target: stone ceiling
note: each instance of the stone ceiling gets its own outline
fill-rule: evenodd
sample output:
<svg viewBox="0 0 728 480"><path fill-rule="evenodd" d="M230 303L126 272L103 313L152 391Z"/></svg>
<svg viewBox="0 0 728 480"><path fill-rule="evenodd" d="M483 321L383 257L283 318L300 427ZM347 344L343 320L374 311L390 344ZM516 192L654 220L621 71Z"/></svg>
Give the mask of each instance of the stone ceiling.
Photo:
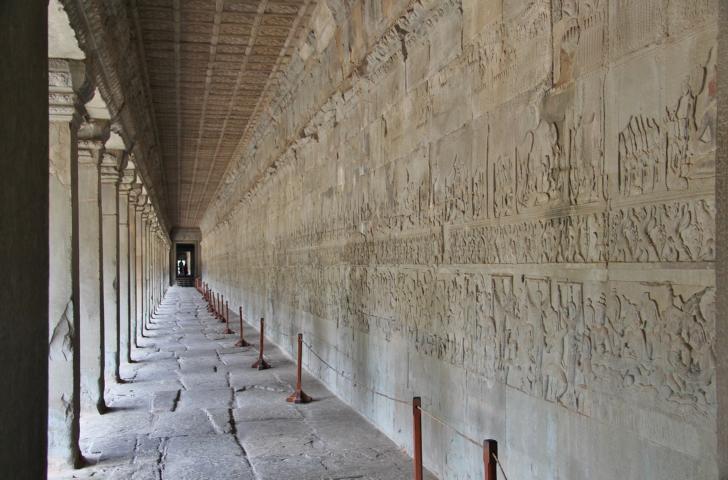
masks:
<svg viewBox="0 0 728 480"><path fill-rule="evenodd" d="M150 87L155 121L161 143L171 224L179 226L197 226L235 153L250 131L276 89L278 76L287 63L307 25L314 0L136 0L135 22L141 38L147 80Z"/></svg>

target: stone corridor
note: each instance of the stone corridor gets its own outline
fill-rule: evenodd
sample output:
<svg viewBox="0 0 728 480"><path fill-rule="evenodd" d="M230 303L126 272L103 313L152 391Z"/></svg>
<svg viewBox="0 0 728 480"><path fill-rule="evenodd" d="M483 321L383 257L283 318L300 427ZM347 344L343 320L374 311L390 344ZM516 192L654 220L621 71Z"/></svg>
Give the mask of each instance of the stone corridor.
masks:
<svg viewBox="0 0 728 480"><path fill-rule="evenodd" d="M144 338L133 352L134 363L122 365L122 376L126 382L109 387L106 397L111 411L103 415L81 415L81 449L89 467L74 471L50 472L50 479L88 478L149 480L238 479L411 479L411 460L393 443L316 381L304 374L304 390L316 400L306 405L289 405L284 399L294 390L296 365L273 345L265 346L266 358L273 368L261 371L250 368L257 356L258 349L233 347L238 335L223 335L224 326L207 311L205 302L194 288L171 287L168 291ZM259 332L246 325L246 338L252 342Z"/></svg>

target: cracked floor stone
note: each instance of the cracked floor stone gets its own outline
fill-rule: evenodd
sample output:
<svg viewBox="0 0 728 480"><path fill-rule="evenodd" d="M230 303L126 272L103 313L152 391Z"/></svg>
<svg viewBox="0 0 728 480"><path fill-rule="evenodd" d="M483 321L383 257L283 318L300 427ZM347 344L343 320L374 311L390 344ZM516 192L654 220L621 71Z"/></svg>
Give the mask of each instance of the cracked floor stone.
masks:
<svg viewBox="0 0 728 480"><path fill-rule="evenodd" d="M223 335L224 325L209 315L199 294L192 288L171 287L148 331L133 354L134 363L122 366L122 375L128 382L108 387L106 397L111 411L104 415L82 414L81 445L87 467L73 471L49 472L49 479L215 480L234 479L246 480L325 479L404 480L412 478L410 458L362 417L339 400L321 384L307 376L305 389L318 400L308 405L290 405L284 400L291 390L296 368L283 353L272 345L266 345L266 358L275 368L260 371L249 368L258 354L255 348L235 348L236 335Z"/></svg>

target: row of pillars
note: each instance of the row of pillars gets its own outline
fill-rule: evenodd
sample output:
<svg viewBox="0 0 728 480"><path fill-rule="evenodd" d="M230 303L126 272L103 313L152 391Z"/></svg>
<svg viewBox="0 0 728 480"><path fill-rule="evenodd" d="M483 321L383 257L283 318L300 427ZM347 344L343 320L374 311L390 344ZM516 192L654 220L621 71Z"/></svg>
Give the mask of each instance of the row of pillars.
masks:
<svg viewBox="0 0 728 480"><path fill-rule="evenodd" d="M61 59L49 59L49 338L48 459L50 468L68 466L79 467L83 464L78 442L80 414L103 414L108 410L104 395L107 385L122 381L119 368L122 362L132 362L132 351L169 285L168 254L171 245L168 235L162 227L145 185L134 164L134 153L127 151L120 136L112 133L109 118L88 77L83 62Z"/></svg>

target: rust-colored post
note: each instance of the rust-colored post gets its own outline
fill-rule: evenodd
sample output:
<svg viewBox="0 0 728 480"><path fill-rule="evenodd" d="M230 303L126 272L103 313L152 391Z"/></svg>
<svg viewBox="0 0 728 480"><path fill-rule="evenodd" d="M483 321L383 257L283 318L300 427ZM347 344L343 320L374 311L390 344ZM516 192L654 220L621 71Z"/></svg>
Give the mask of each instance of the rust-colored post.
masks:
<svg viewBox="0 0 728 480"><path fill-rule="evenodd" d="M225 301L225 329L224 334L231 334L235 333L229 328L229 308L228 301Z"/></svg>
<svg viewBox="0 0 728 480"><path fill-rule="evenodd" d="M497 449L497 441L492 439L483 440L483 451L484 473L485 480L497 480L497 463L496 459L498 454Z"/></svg>
<svg viewBox="0 0 728 480"><path fill-rule="evenodd" d="M295 392L288 397L287 398L287 402L299 404L302 403L308 403L312 401L312 398L302 391L302 342L303 344L302 335L299 332L298 337L297 371L297 376Z"/></svg>
<svg viewBox="0 0 728 480"><path fill-rule="evenodd" d="M240 339L236 342L235 346L238 347L247 347L252 345L244 339L243 330L243 317L242 306L239 307L240 329Z"/></svg>
<svg viewBox="0 0 728 480"><path fill-rule="evenodd" d="M264 318L260 318L260 334L259 353L259 357L257 361L252 365L252 368L257 368L258 370L262 370L270 368L270 365L265 361L264 356Z"/></svg>
<svg viewBox="0 0 728 480"><path fill-rule="evenodd" d="M421 408L421 397L413 397L413 439L414 443L413 448L413 458L414 480L423 480L422 445Z"/></svg>

